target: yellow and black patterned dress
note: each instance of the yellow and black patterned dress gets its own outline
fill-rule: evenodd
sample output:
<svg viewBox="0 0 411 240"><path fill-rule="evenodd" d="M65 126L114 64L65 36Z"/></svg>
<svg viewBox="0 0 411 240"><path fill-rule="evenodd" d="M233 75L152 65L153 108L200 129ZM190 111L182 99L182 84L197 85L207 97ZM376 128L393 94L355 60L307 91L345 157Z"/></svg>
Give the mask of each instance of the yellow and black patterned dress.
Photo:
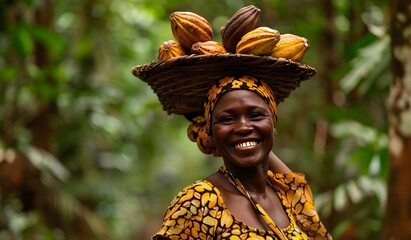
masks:
<svg viewBox="0 0 411 240"><path fill-rule="evenodd" d="M261 240L288 239L298 240L303 239L333 239L320 220L314 204L310 188L305 179L304 175L299 173L275 174L270 171L268 173L270 184L279 196L290 220L290 224L286 228L280 229L276 227L272 230L265 230L257 229L249 226L234 217L226 206L219 190L206 180L199 180L183 189L172 201L164 216L162 228L151 238L154 240L161 236L174 240L181 239L194 239L209 240L213 239L217 240L224 239L236 240L245 239ZM219 170L225 173L225 168L223 167Z"/></svg>

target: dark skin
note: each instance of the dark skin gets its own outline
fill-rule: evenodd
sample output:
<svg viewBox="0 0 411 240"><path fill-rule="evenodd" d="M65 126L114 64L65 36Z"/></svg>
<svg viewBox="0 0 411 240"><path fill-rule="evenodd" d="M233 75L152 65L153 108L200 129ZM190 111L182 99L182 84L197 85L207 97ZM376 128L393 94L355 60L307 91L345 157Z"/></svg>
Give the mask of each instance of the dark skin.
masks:
<svg viewBox="0 0 411 240"><path fill-rule="evenodd" d="M283 207L277 194L267 183L267 170L269 169L277 173L287 173L292 171L271 151L274 141L275 123L268 106L260 96L253 92L245 90L238 90L228 92L221 97L213 111L212 122L212 128L214 141L219 153L222 157L227 168L235 177L239 179L250 195L261 205L278 227L283 228L289 225L289 219ZM222 173L217 172L207 178L220 192L228 209L238 219L248 225L255 228L268 230L269 228L256 213L250 201L241 193L224 177Z"/></svg>

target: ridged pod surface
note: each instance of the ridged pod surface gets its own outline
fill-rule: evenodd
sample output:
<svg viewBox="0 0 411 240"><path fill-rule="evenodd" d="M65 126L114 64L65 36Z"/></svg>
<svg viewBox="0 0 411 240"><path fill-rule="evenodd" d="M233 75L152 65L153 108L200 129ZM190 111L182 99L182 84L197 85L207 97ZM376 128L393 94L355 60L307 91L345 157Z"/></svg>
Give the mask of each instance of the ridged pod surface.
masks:
<svg viewBox="0 0 411 240"><path fill-rule="evenodd" d="M199 42L211 41L213 36L212 28L209 22L203 17L195 13L191 12L173 12L170 16L170 20L172 32L175 39L179 42L181 46L187 50L189 50L194 43Z"/></svg>
<svg viewBox="0 0 411 240"><path fill-rule="evenodd" d="M190 52L193 54L203 55L214 54L226 53L227 52L222 44L218 42L214 41L208 41L204 42L198 42L193 44Z"/></svg>
<svg viewBox="0 0 411 240"><path fill-rule="evenodd" d="M160 46L158 52L158 61L161 61L169 59L173 57L183 56L187 54L186 53L182 46L178 43L172 40L170 40L163 42Z"/></svg>
<svg viewBox="0 0 411 240"><path fill-rule="evenodd" d="M310 46L309 41L305 38L297 35L291 34L282 34L280 40L273 49L273 51L270 56L278 58L280 57L292 60L298 62L300 62L305 54L308 50Z"/></svg>
<svg viewBox="0 0 411 240"><path fill-rule="evenodd" d="M261 10L252 5L241 8L237 11L230 19L225 26L220 29L222 36L222 41L223 45L228 52L234 53L236 49L237 43L241 40L242 36L258 27L260 23L260 14Z"/></svg>
<svg viewBox="0 0 411 240"><path fill-rule="evenodd" d="M277 30L266 27L259 27L244 35L239 42L236 48L236 53L248 54L261 55L270 55L273 49L280 39L280 34Z"/></svg>

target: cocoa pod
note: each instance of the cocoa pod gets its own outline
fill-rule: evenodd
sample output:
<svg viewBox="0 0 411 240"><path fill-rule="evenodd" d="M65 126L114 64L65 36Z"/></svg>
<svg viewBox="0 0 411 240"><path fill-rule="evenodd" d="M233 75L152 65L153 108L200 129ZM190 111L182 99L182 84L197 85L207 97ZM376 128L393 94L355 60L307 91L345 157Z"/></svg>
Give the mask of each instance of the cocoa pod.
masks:
<svg viewBox="0 0 411 240"><path fill-rule="evenodd" d="M280 38L280 34L277 30L266 27L259 27L244 35L241 39L237 45L236 49L236 53L248 54L261 55L270 55L273 50L274 46L279 42Z"/></svg>
<svg viewBox="0 0 411 240"><path fill-rule="evenodd" d="M163 42L160 46L158 52L158 61L161 61L169 59L173 57L183 56L187 54L186 53L182 46L178 43L172 40L170 40Z"/></svg>
<svg viewBox="0 0 411 240"><path fill-rule="evenodd" d="M208 41L204 42L198 42L193 44L191 48L191 53L193 54L204 55L221 53L225 53L227 52L221 43L214 41Z"/></svg>
<svg viewBox="0 0 411 240"><path fill-rule="evenodd" d="M190 12L173 12L170 16L170 20L172 32L174 37L180 45L188 51L194 43L199 42L203 42L212 40L213 35L212 28L209 22L203 17L197 14Z"/></svg>
<svg viewBox="0 0 411 240"><path fill-rule="evenodd" d="M292 34L282 34L280 38L280 40L273 49L273 51L270 56L278 58L280 57L292 60L293 61L300 62L305 54L308 50L310 46L309 42L306 38Z"/></svg>
<svg viewBox="0 0 411 240"><path fill-rule="evenodd" d="M223 45L228 52L234 53L236 49L237 44L246 33L260 26L260 9L252 5L241 8L237 11L230 19L227 23L220 31L222 35L222 41Z"/></svg>

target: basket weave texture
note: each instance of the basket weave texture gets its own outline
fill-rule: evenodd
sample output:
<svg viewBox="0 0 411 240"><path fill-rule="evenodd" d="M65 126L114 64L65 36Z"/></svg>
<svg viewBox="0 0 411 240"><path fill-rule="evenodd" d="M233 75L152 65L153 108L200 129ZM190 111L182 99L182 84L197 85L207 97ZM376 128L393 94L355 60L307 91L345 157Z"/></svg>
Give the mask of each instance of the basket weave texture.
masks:
<svg viewBox="0 0 411 240"><path fill-rule="evenodd" d="M164 61L151 63L143 65L139 65L132 68L132 74L149 84L163 106L163 110L170 114L179 114L183 115L191 113L202 112L205 98L208 91L218 80L228 76L239 77L243 75L248 75L263 81L270 86L274 93L277 104L284 101L290 94L295 89L300 85L301 81L307 80L316 74L316 70L308 65L299 63L286 59L244 54L228 54L194 55L188 55L169 59Z"/></svg>

